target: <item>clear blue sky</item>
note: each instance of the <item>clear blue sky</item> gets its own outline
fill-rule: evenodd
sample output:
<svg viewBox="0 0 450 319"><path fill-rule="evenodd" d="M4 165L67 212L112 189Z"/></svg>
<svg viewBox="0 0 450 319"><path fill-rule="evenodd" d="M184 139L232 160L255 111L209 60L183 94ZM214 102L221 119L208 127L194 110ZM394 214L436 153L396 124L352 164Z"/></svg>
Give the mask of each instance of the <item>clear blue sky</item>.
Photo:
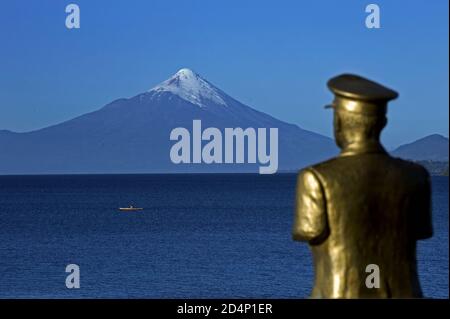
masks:
<svg viewBox="0 0 450 319"><path fill-rule="evenodd" d="M399 91L401 97L390 106L389 125L382 138L389 148L436 132L448 136L449 86L448 0L420 1L331 1L244 1L222 0L144 1L41 0L1 2L0 10L0 130L29 131L57 123L96 109L117 98L130 97L151 88L183 67L189 67L235 98L257 109L307 129L331 136L331 113L321 108L333 98L325 84L330 77L343 72L354 72L378 81ZM81 30L68 30L65 26L65 6L73 1L81 8ZM376 2L381 8L381 29L366 29L365 24L365 5Z"/></svg>

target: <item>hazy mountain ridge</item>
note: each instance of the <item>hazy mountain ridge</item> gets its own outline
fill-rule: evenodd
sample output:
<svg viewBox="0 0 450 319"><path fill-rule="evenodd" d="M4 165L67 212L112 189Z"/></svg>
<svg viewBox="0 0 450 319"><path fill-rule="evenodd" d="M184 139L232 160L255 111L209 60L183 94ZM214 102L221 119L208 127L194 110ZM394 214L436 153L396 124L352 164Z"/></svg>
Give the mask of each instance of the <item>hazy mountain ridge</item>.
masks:
<svg viewBox="0 0 450 319"><path fill-rule="evenodd" d="M395 149L392 153L392 155L398 157L416 162L425 167L429 171L431 175L448 176L448 169L449 165L448 161L449 147L449 139L439 134L433 134L417 140L413 142L402 145Z"/></svg>
<svg viewBox="0 0 450 319"><path fill-rule="evenodd" d="M449 160L449 139L441 135L437 134L433 134L428 136L427 136L410 143L402 145L395 149L392 153L395 156L407 159L418 161L440 161L444 162Z"/></svg>

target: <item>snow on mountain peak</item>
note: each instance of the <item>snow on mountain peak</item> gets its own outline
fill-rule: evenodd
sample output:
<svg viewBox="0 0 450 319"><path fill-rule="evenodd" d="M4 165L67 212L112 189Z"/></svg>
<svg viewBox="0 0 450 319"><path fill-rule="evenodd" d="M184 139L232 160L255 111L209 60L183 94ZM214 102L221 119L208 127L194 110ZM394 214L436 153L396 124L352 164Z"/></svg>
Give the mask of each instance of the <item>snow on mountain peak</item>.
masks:
<svg viewBox="0 0 450 319"><path fill-rule="evenodd" d="M190 69L186 68L183 68L179 70L175 75L182 76L187 79L188 78L194 78L198 77L198 75Z"/></svg>
<svg viewBox="0 0 450 319"><path fill-rule="evenodd" d="M228 106L221 96L220 91L200 76L188 68L182 68L170 78L151 89L150 91L157 92L170 92L178 96L187 101L200 107L205 107L206 103L210 102L224 106Z"/></svg>

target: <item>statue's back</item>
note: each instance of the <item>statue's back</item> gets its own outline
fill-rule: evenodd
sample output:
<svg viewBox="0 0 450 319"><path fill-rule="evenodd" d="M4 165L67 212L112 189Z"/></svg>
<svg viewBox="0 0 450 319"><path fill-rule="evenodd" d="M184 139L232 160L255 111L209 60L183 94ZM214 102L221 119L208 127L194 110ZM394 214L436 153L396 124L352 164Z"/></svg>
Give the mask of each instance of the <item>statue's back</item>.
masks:
<svg viewBox="0 0 450 319"><path fill-rule="evenodd" d="M323 241L312 246L316 270L316 279L313 297L341 297L345 298L366 297L421 297L421 291L416 268L416 240L432 236L430 205L430 195L429 176L424 168L416 164L391 157L383 152L338 157L309 168L317 177L321 184L325 201L328 235ZM365 268L370 264L378 265L380 272L380 288L367 288L365 280L368 275Z"/></svg>

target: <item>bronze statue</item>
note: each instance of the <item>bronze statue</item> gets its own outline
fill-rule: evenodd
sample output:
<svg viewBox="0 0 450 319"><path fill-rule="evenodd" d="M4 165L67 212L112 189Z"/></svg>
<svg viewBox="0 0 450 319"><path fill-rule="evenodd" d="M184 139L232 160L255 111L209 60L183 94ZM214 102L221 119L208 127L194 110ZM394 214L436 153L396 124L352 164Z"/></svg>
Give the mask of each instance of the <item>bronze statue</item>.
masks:
<svg viewBox="0 0 450 319"><path fill-rule="evenodd" d="M380 143L380 134L387 122L386 114L388 101L398 97L396 92L369 80L355 75L345 74L331 79L327 85L336 96L331 106L334 110L334 133L337 145L342 149L339 156L304 169L299 173L297 183L295 217L293 228L293 240L308 241L313 255L315 271L315 280L311 298L418 298L422 296L416 265L416 240L432 237L430 180L428 172L418 164L391 157ZM379 286L367 285L368 270L370 265L378 267Z"/></svg>

